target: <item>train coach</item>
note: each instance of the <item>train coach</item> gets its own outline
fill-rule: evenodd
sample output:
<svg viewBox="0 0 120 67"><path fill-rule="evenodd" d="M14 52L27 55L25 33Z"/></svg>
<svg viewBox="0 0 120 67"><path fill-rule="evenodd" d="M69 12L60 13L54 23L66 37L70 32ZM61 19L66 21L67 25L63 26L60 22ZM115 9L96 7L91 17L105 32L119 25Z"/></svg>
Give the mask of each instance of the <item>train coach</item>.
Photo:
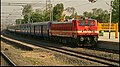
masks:
<svg viewBox="0 0 120 67"><path fill-rule="evenodd" d="M45 38L49 38L49 29L50 25L49 27L50 23L51 22L36 22L38 23L24 24L20 24L8 26L7 30L11 32L23 34L27 35L36 36L42 37Z"/></svg>
<svg viewBox="0 0 120 67"><path fill-rule="evenodd" d="M74 20L67 22L69 21L63 22L41 22L37 23L25 24L21 24L12 26L8 26L8 30L14 32L23 34L35 36L45 38L43 39L48 39L53 40L64 43L67 43L75 45L84 46L91 46L96 44L98 40L98 28L97 21L93 19L85 19L77 20L78 19Z"/></svg>

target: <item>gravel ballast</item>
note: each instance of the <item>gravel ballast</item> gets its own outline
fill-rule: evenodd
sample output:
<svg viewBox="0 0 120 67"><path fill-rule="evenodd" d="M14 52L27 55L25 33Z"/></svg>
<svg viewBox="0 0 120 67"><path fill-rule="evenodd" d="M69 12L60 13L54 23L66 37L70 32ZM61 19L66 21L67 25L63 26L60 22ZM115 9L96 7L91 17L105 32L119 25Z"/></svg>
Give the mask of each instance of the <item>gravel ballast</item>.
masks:
<svg viewBox="0 0 120 67"><path fill-rule="evenodd" d="M53 51L45 49L42 48L37 51L26 51L19 49L21 48L16 48L3 42L1 42L1 48L2 46L1 50L12 59L15 64L19 66L105 66L102 64L90 61L85 59L79 58L74 57L65 55L61 53L57 53Z"/></svg>

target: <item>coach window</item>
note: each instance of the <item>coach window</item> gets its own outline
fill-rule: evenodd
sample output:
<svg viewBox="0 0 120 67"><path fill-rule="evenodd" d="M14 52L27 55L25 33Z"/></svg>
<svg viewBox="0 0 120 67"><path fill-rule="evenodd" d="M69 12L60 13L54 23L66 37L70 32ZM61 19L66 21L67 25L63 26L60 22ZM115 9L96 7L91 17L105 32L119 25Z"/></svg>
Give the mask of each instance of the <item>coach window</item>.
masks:
<svg viewBox="0 0 120 67"><path fill-rule="evenodd" d="M28 30L28 26L26 24L26 32Z"/></svg>
<svg viewBox="0 0 120 67"><path fill-rule="evenodd" d="M39 27L39 33L41 33L41 24Z"/></svg>

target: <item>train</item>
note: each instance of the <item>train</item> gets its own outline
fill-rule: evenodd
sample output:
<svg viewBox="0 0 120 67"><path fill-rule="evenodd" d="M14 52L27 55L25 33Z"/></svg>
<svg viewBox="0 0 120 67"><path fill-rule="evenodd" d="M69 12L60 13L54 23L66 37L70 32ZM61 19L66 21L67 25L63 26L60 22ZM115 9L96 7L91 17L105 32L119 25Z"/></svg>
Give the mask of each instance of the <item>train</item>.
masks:
<svg viewBox="0 0 120 67"><path fill-rule="evenodd" d="M58 42L66 43L79 46L92 46L97 44L98 40L98 33L99 35L97 20L93 19L74 19L74 20L62 22L55 21L41 22L31 23L23 24L9 25L7 28L7 30L11 32L23 34L32 36L36 36L44 39L52 40Z"/></svg>

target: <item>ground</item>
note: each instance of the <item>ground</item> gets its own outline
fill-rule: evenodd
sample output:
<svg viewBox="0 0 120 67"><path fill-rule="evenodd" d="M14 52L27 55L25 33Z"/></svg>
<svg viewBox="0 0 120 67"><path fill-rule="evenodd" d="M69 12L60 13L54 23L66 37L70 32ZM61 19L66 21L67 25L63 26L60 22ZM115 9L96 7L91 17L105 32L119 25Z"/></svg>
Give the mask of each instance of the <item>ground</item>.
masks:
<svg viewBox="0 0 120 67"><path fill-rule="evenodd" d="M3 52L11 58L9 59L12 59L15 64L19 66L103 66L103 64L98 63L90 61L80 58L73 57L64 55L61 53L56 53L56 52L45 49L43 49L41 48L40 50L36 51L28 51L22 50L19 48L15 48L14 46L8 45L8 43L1 42L1 47L3 48L1 48Z"/></svg>

